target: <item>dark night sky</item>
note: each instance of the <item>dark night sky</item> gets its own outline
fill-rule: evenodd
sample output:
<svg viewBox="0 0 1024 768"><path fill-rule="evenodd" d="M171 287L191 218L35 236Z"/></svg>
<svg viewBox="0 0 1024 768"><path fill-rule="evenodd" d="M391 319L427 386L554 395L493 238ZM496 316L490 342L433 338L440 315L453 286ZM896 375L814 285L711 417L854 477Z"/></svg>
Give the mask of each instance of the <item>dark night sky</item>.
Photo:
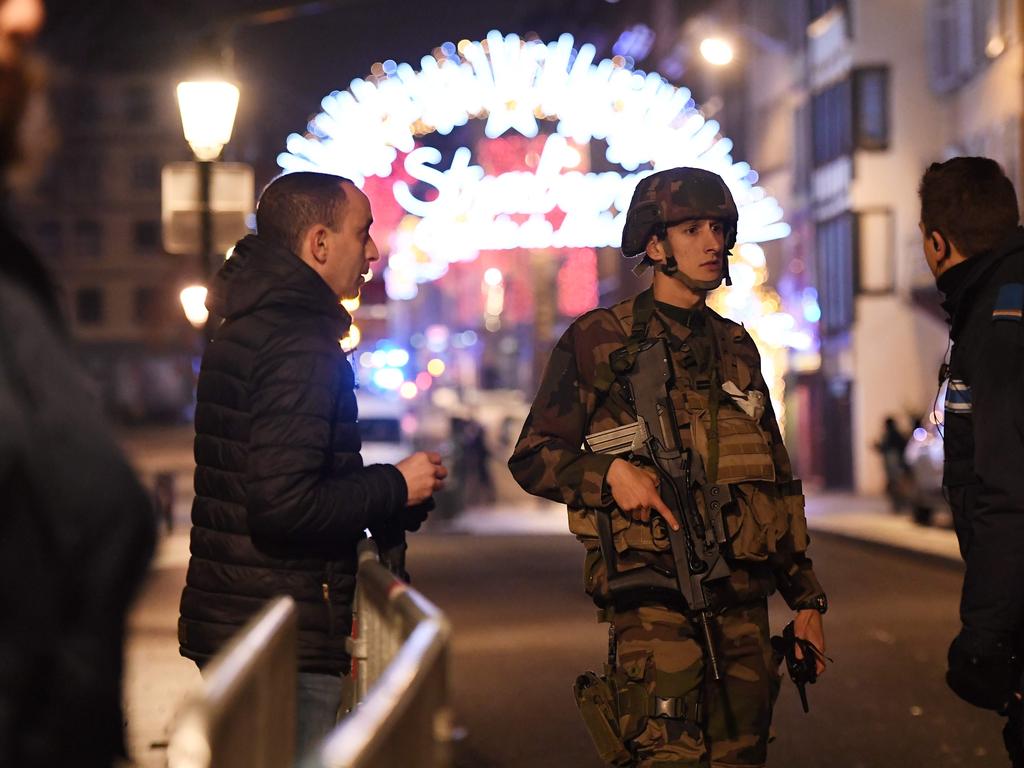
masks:
<svg viewBox="0 0 1024 768"><path fill-rule="evenodd" d="M235 139L228 148L228 158L255 162L263 171L283 145L288 132L303 130L307 119L318 111L321 97L335 89L344 89L353 78L366 75L373 63L391 58L413 64L442 42L481 38L492 28L518 33L535 32L548 41L569 30L581 42L594 42L603 58L620 32L633 23L650 20L650 0L490 0L450 0L443 2L404 0L338 0L325 12L265 26L239 25L234 36L235 79L243 91ZM82 69L126 71L145 69L166 70L173 79L189 64L204 37L226 19L287 4L278 0L137 0L128 3L111 0L48 0L49 18L42 42L50 57ZM679 3L687 13L706 2Z"/></svg>

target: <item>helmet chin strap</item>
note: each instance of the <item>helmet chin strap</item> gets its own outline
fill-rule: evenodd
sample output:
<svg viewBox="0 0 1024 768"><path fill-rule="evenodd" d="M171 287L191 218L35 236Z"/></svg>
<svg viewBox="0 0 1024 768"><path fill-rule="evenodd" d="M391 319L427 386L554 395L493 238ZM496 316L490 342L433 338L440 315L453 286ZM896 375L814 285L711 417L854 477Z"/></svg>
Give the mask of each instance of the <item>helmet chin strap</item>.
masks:
<svg viewBox="0 0 1024 768"><path fill-rule="evenodd" d="M678 263L672 251L668 238L661 240L666 253L666 259L660 270L664 274L682 282L689 290L705 292L719 288L724 279L731 286L731 280L728 273L728 258L727 254L723 256L723 268L718 278L713 280L696 280L692 278L679 268Z"/></svg>

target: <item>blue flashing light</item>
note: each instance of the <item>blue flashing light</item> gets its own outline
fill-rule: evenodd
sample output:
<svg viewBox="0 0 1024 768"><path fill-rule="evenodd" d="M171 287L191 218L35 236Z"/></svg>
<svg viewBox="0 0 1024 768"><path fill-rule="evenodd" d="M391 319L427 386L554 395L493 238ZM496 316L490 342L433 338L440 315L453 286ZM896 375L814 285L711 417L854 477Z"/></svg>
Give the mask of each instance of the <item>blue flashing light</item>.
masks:
<svg viewBox="0 0 1024 768"><path fill-rule="evenodd" d="M804 319L811 323L817 323L820 321L822 313L819 305L816 300L805 300L803 307Z"/></svg>
<svg viewBox="0 0 1024 768"><path fill-rule="evenodd" d="M403 372L399 368L384 367L374 372L373 377L374 384L381 389L394 391L399 389L405 380Z"/></svg>
<svg viewBox="0 0 1024 768"><path fill-rule="evenodd" d="M410 357L409 353L405 350L400 348L396 348L388 351L386 355L386 363L388 367L401 368L408 364Z"/></svg>

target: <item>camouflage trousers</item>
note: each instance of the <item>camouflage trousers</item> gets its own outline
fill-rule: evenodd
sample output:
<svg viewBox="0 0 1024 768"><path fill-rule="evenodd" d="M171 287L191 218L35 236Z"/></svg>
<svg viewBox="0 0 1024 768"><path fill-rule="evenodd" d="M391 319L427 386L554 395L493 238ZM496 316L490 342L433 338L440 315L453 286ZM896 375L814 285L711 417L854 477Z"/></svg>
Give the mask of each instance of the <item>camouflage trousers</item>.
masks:
<svg viewBox="0 0 1024 768"><path fill-rule="evenodd" d="M652 605L616 613L614 621L619 669L633 682L645 687L650 696L679 700L686 713L681 717L646 717L620 711L620 730L634 756L636 768L764 766L772 712L780 687L779 665L770 645L767 604L764 600L732 608L715 616L711 623L721 678L717 683L705 663L701 625L670 609Z"/></svg>

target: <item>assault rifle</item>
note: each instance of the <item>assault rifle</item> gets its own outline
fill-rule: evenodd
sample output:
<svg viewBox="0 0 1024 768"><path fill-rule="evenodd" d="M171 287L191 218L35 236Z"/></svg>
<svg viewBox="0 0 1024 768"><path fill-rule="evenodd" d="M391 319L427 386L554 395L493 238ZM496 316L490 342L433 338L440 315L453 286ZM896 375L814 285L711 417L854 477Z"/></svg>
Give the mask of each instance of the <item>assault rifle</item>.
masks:
<svg viewBox="0 0 1024 768"><path fill-rule="evenodd" d="M663 338L648 338L613 352L610 357L611 367L625 383L637 416L637 423L586 436L588 445L596 452L628 455L632 463L653 468L659 477L659 489L662 499L680 522L680 529L675 531L659 517L660 525L668 539L675 566L674 574L656 566L619 571L609 514L599 513L597 519L601 549L606 565L609 590L613 596L653 589L669 589L682 594L688 613L701 624L710 667L715 680L721 679L709 620L712 615L705 590L706 583L729 577L730 569L720 550L726 539L720 508L731 499L728 485L711 485L706 481L701 460L682 446L669 392L674 378L667 344ZM692 490L698 479L705 503L704 515L699 509Z"/></svg>

